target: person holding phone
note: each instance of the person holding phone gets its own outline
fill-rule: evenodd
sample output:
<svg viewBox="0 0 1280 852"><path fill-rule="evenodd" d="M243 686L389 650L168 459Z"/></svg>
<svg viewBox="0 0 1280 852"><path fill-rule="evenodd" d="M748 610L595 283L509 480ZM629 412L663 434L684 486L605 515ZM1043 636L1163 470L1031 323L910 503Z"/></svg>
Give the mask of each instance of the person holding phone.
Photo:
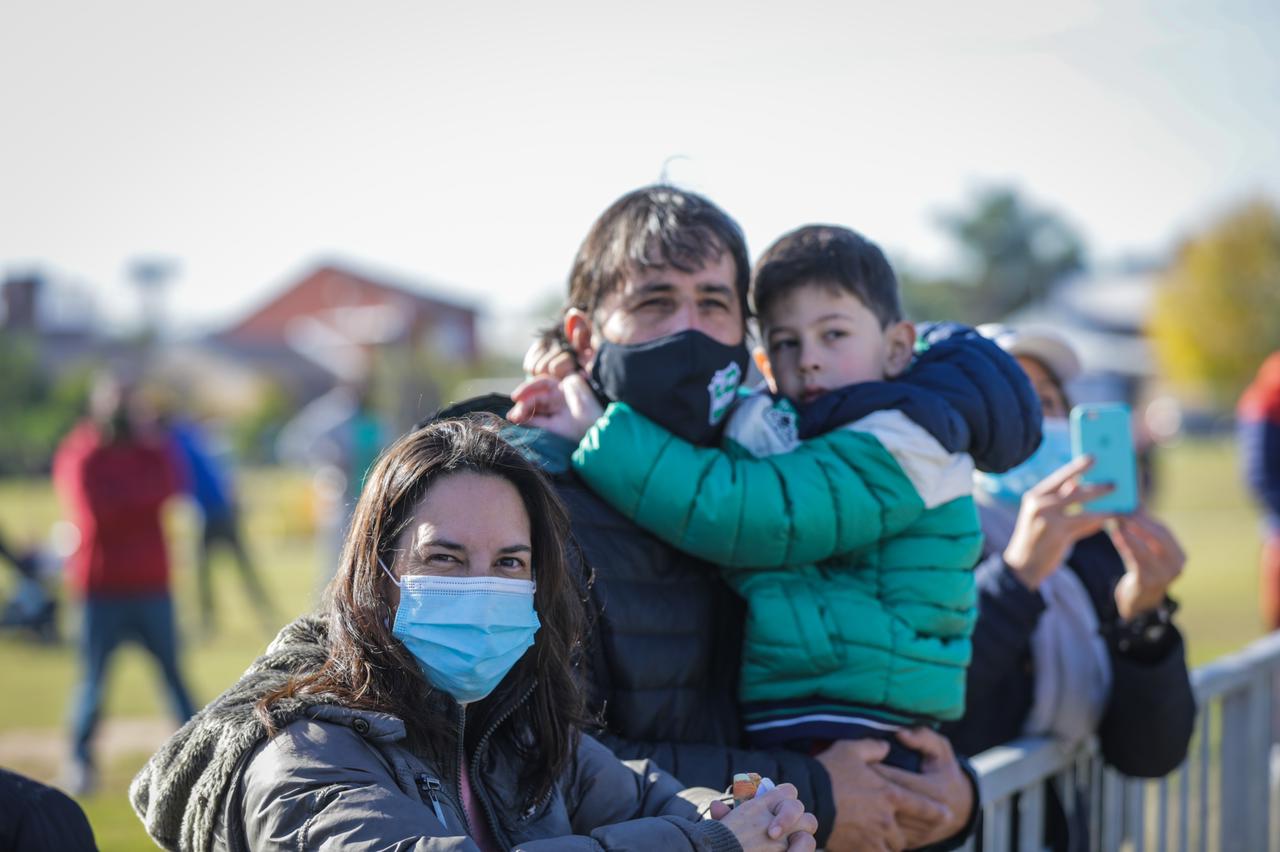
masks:
<svg viewBox="0 0 1280 852"><path fill-rule="evenodd" d="M1015 357L1035 387L1044 415L1043 444L1027 462L1004 475L977 474L975 496L985 536L984 554L975 569L979 598L964 718L943 728L959 752L969 756L1025 735L1046 735L1072 742L1096 733L1106 762L1128 776L1159 777L1175 769L1185 757L1196 713L1181 635L1172 618L1176 606L1166 593L1184 569L1185 555L1172 531L1140 507L1126 514L1093 512L1085 505L1114 491L1111 483L1083 481L1095 460L1088 456L1072 457L1066 384L1080 373L1080 360L1069 344L1052 331L989 325L978 329ZM1060 801L1047 810L1047 838L1056 850L1087 846L1087 800L1076 791L1078 801L1069 827Z"/></svg>

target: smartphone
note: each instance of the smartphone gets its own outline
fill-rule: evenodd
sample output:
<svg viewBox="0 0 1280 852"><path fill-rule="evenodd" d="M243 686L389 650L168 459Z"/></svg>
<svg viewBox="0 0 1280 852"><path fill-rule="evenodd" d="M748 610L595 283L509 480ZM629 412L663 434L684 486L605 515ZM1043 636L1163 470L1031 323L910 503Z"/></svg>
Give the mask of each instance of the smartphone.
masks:
<svg viewBox="0 0 1280 852"><path fill-rule="evenodd" d="M1084 509L1092 512L1125 514L1135 512L1138 506L1137 466L1129 407L1123 403L1079 404L1070 412L1070 429L1073 457L1088 455L1094 458L1094 465L1080 477L1081 482L1087 484L1114 484L1114 491L1082 505Z"/></svg>

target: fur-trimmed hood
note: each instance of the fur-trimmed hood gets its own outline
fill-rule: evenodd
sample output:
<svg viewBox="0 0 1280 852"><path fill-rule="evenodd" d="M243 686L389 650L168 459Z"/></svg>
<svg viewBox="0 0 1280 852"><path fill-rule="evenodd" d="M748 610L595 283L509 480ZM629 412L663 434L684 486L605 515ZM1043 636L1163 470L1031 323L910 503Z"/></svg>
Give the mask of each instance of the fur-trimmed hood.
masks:
<svg viewBox="0 0 1280 852"><path fill-rule="evenodd" d="M263 696L284 686L292 676L319 668L327 658L328 625L321 616L304 616L286 626L233 686L201 710L163 745L130 784L129 799L150 837L164 849L209 850L229 790L242 759L267 737L267 731L255 712L256 702ZM282 727L312 706L337 703L337 697L308 696L280 701L271 713L278 727Z"/></svg>

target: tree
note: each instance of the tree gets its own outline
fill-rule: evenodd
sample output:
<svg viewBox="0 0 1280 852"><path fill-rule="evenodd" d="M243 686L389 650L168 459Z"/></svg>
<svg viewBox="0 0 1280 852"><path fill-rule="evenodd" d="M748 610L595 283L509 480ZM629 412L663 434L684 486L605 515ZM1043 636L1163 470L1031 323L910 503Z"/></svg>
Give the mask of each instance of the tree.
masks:
<svg viewBox="0 0 1280 852"><path fill-rule="evenodd" d="M971 305L966 297L971 289L966 282L961 282L951 278L941 278L918 275L906 262L895 262L894 267L900 271L898 276L903 306L907 316L914 322L956 320L971 321Z"/></svg>
<svg viewBox="0 0 1280 852"><path fill-rule="evenodd" d="M89 370L84 368L69 371L54 380L40 368L36 341L30 335L8 332L0 335L0 397L0 475L37 473L47 470L56 445L82 414L88 390Z"/></svg>
<svg viewBox="0 0 1280 852"><path fill-rule="evenodd" d="M1010 187L990 187L978 193L971 210L942 214L941 225L959 244L967 262L969 272L959 279L973 288L967 298L969 319L974 322L994 321L1027 304L1043 299L1053 282L1084 266L1084 244L1071 227L1055 213L1034 207Z"/></svg>
<svg viewBox="0 0 1280 852"><path fill-rule="evenodd" d="M1172 380L1218 407L1230 408L1265 356L1280 348L1280 213L1271 202L1254 198L1232 209L1201 233L1185 239L1159 285L1149 329L1158 357Z"/></svg>
<svg viewBox="0 0 1280 852"><path fill-rule="evenodd" d="M956 273L942 278L922 276L905 269L901 277L904 303L913 319L954 319L974 324L1000 320L1012 311L1045 297L1050 287L1063 276L1083 268L1086 257L1083 242L1070 225L1056 213L1032 205L1012 188L995 186L979 191L969 208L940 215L939 224L955 239L962 256L962 266Z"/></svg>

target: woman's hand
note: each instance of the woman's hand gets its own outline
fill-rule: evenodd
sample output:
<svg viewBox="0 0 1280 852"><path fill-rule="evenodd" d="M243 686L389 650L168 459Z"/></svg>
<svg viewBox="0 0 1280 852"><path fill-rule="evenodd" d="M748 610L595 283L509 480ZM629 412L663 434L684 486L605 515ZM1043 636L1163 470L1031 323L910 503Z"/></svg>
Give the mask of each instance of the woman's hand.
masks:
<svg viewBox="0 0 1280 852"><path fill-rule="evenodd" d="M710 816L719 820L733 832L745 852L813 852L817 847L813 836L818 827L817 818L806 810L797 797L797 789L791 783L784 783L762 796L758 796L732 809L722 802L712 802Z"/></svg>
<svg viewBox="0 0 1280 852"><path fill-rule="evenodd" d="M1078 477L1092 466L1093 458L1083 457L1074 460L1055 471L1023 495L1014 531L1003 555L1005 562L1024 586L1033 591L1059 567L1076 542L1100 531L1111 515L1076 510L1082 504L1110 492L1114 486L1108 483L1089 485L1080 484Z"/></svg>
<svg viewBox="0 0 1280 852"><path fill-rule="evenodd" d="M1110 536L1127 569L1115 588L1115 599L1119 616L1127 622L1156 608L1164 601L1168 589L1181 573L1186 561L1186 556L1173 534L1167 527L1144 513L1140 512L1118 519L1117 524L1109 529Z"/></svg>

